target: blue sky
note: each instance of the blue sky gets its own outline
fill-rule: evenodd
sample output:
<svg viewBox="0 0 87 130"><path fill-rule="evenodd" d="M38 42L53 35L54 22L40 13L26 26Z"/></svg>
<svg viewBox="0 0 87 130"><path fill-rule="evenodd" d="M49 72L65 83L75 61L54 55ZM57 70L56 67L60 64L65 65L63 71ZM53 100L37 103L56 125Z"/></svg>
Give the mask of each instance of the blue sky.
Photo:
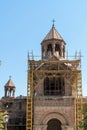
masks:
<svg viewBox="0 0 87 130"><path fill-rule="evenodd" d="M30 0L1 0L0 3L0 58L1 62L0 71L0 96L1 98L4 94L4 86L9 79L10 74L13 77L11 78L14 83L16 87L16 91L15 96L22 95L26 95L27 81L27 55L28 51L32 51L33 50L34 55L41 55L41 46L40 44L41 42L52 27L52 20L55 19L55 26L58 31L66 42L67 44L66 49L68 50L68 54L72 56L74 55L76 50L81 52L83 57L82 58L82 73L83 95L87 96L87 66L87 55L86 57L87 51L87 0L81 1L83 0Z"/></svg>

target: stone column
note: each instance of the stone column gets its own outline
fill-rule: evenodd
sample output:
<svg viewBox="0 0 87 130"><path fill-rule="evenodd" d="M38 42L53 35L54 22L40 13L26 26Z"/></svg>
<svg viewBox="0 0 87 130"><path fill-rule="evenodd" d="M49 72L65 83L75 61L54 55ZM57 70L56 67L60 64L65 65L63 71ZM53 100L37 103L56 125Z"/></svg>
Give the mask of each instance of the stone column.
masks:
<svg viewBox="0 0 87 130"><path fill-rule="evenodd" d="M63 45L61 45L60 48L60 57L63 57Z"/></svg>
<svg viewBox="0 0 87 130"><path fill-rule="evenodd" d="M53 52L53 56L55 53L55 44L53 44L52 46Z"/></svg>

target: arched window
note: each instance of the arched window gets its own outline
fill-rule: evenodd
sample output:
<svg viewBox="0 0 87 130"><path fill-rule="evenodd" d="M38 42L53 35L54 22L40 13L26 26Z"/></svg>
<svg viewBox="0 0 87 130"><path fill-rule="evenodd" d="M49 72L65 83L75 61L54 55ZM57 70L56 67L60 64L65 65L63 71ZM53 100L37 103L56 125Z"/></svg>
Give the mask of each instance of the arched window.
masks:
<svg viewBox="0 0 87 130"><path fill-rule="evenodd" d="M47 49L47 51L51 51L52 53L52 45L50 44L48 44Z"/></svg>
<svg viewBox="0 0 87 130"><path fill-rule="evenodd" d="M48 57L51 57L53 53L52 46L50 43L47 47L47 53Z"/></svg>
<svg viewBox="0 0 87 130"><path fill-rule="evenodd" d="M60 51L60 47L57 43L55 46L55 51Z"/></svg>
<svg viewBox="0 0 87 130"><path fill-rule="evenodd" d="M44 80L44 95L59 95L57 96L62 95L64 94L64 88L65 84L64 81L64 77L46 77Z"/></svg>
<svg viewBox="0 0 87 130"><path fill-rule="evenodd" d="M59 53L59 55L61 55L61 51L60 46L61 45L57 44L55 46L55 51L58 51Z"/></svg>

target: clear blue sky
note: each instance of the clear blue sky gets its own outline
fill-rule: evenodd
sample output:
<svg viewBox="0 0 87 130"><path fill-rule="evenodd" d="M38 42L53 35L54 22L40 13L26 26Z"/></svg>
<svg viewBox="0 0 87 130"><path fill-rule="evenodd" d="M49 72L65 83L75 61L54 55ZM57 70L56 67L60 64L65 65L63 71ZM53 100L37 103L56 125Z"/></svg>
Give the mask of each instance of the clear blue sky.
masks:
<svg viewBox="0 0 87 130"><path fill-rule="evenodd" d="M82 73L83 91L83 95L87 97L87 0L0 0L0 59L2 62L0 68L0 96L1 98L4 94L4 86L8 80L10 75L12 76L12 80L14 83L16 87L16 91L15 95L17 96L21 94L22 95L26 95L27 81L27 52L33 50L35 56L36 55L40 55L41 53L41 48L40 44L43 39L45 36L49 31L52 25L52 19L55 19L55 26L58 31L66 42L67 44L67 48L69 55L74 55L74 54L77 49L78 53L81 49L82 55Z"/></svg>

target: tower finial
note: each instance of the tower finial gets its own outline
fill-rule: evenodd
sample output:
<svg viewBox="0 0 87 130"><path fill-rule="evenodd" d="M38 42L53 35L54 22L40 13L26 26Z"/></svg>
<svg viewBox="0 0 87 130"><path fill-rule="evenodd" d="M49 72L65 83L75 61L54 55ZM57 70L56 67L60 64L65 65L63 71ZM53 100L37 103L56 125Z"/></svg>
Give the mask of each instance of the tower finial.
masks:
<svg viewBox="0 0 87 130"><path fill-rule="evenodd" d="M11 80L11 74L9 77L9 80Z"/></svg>
<svg viewBox="0 0 87 130"><path fill-rule="evenodd" d="M54 27L55 19L53 19L52 22L53 22L52 27Z"/></svg>

